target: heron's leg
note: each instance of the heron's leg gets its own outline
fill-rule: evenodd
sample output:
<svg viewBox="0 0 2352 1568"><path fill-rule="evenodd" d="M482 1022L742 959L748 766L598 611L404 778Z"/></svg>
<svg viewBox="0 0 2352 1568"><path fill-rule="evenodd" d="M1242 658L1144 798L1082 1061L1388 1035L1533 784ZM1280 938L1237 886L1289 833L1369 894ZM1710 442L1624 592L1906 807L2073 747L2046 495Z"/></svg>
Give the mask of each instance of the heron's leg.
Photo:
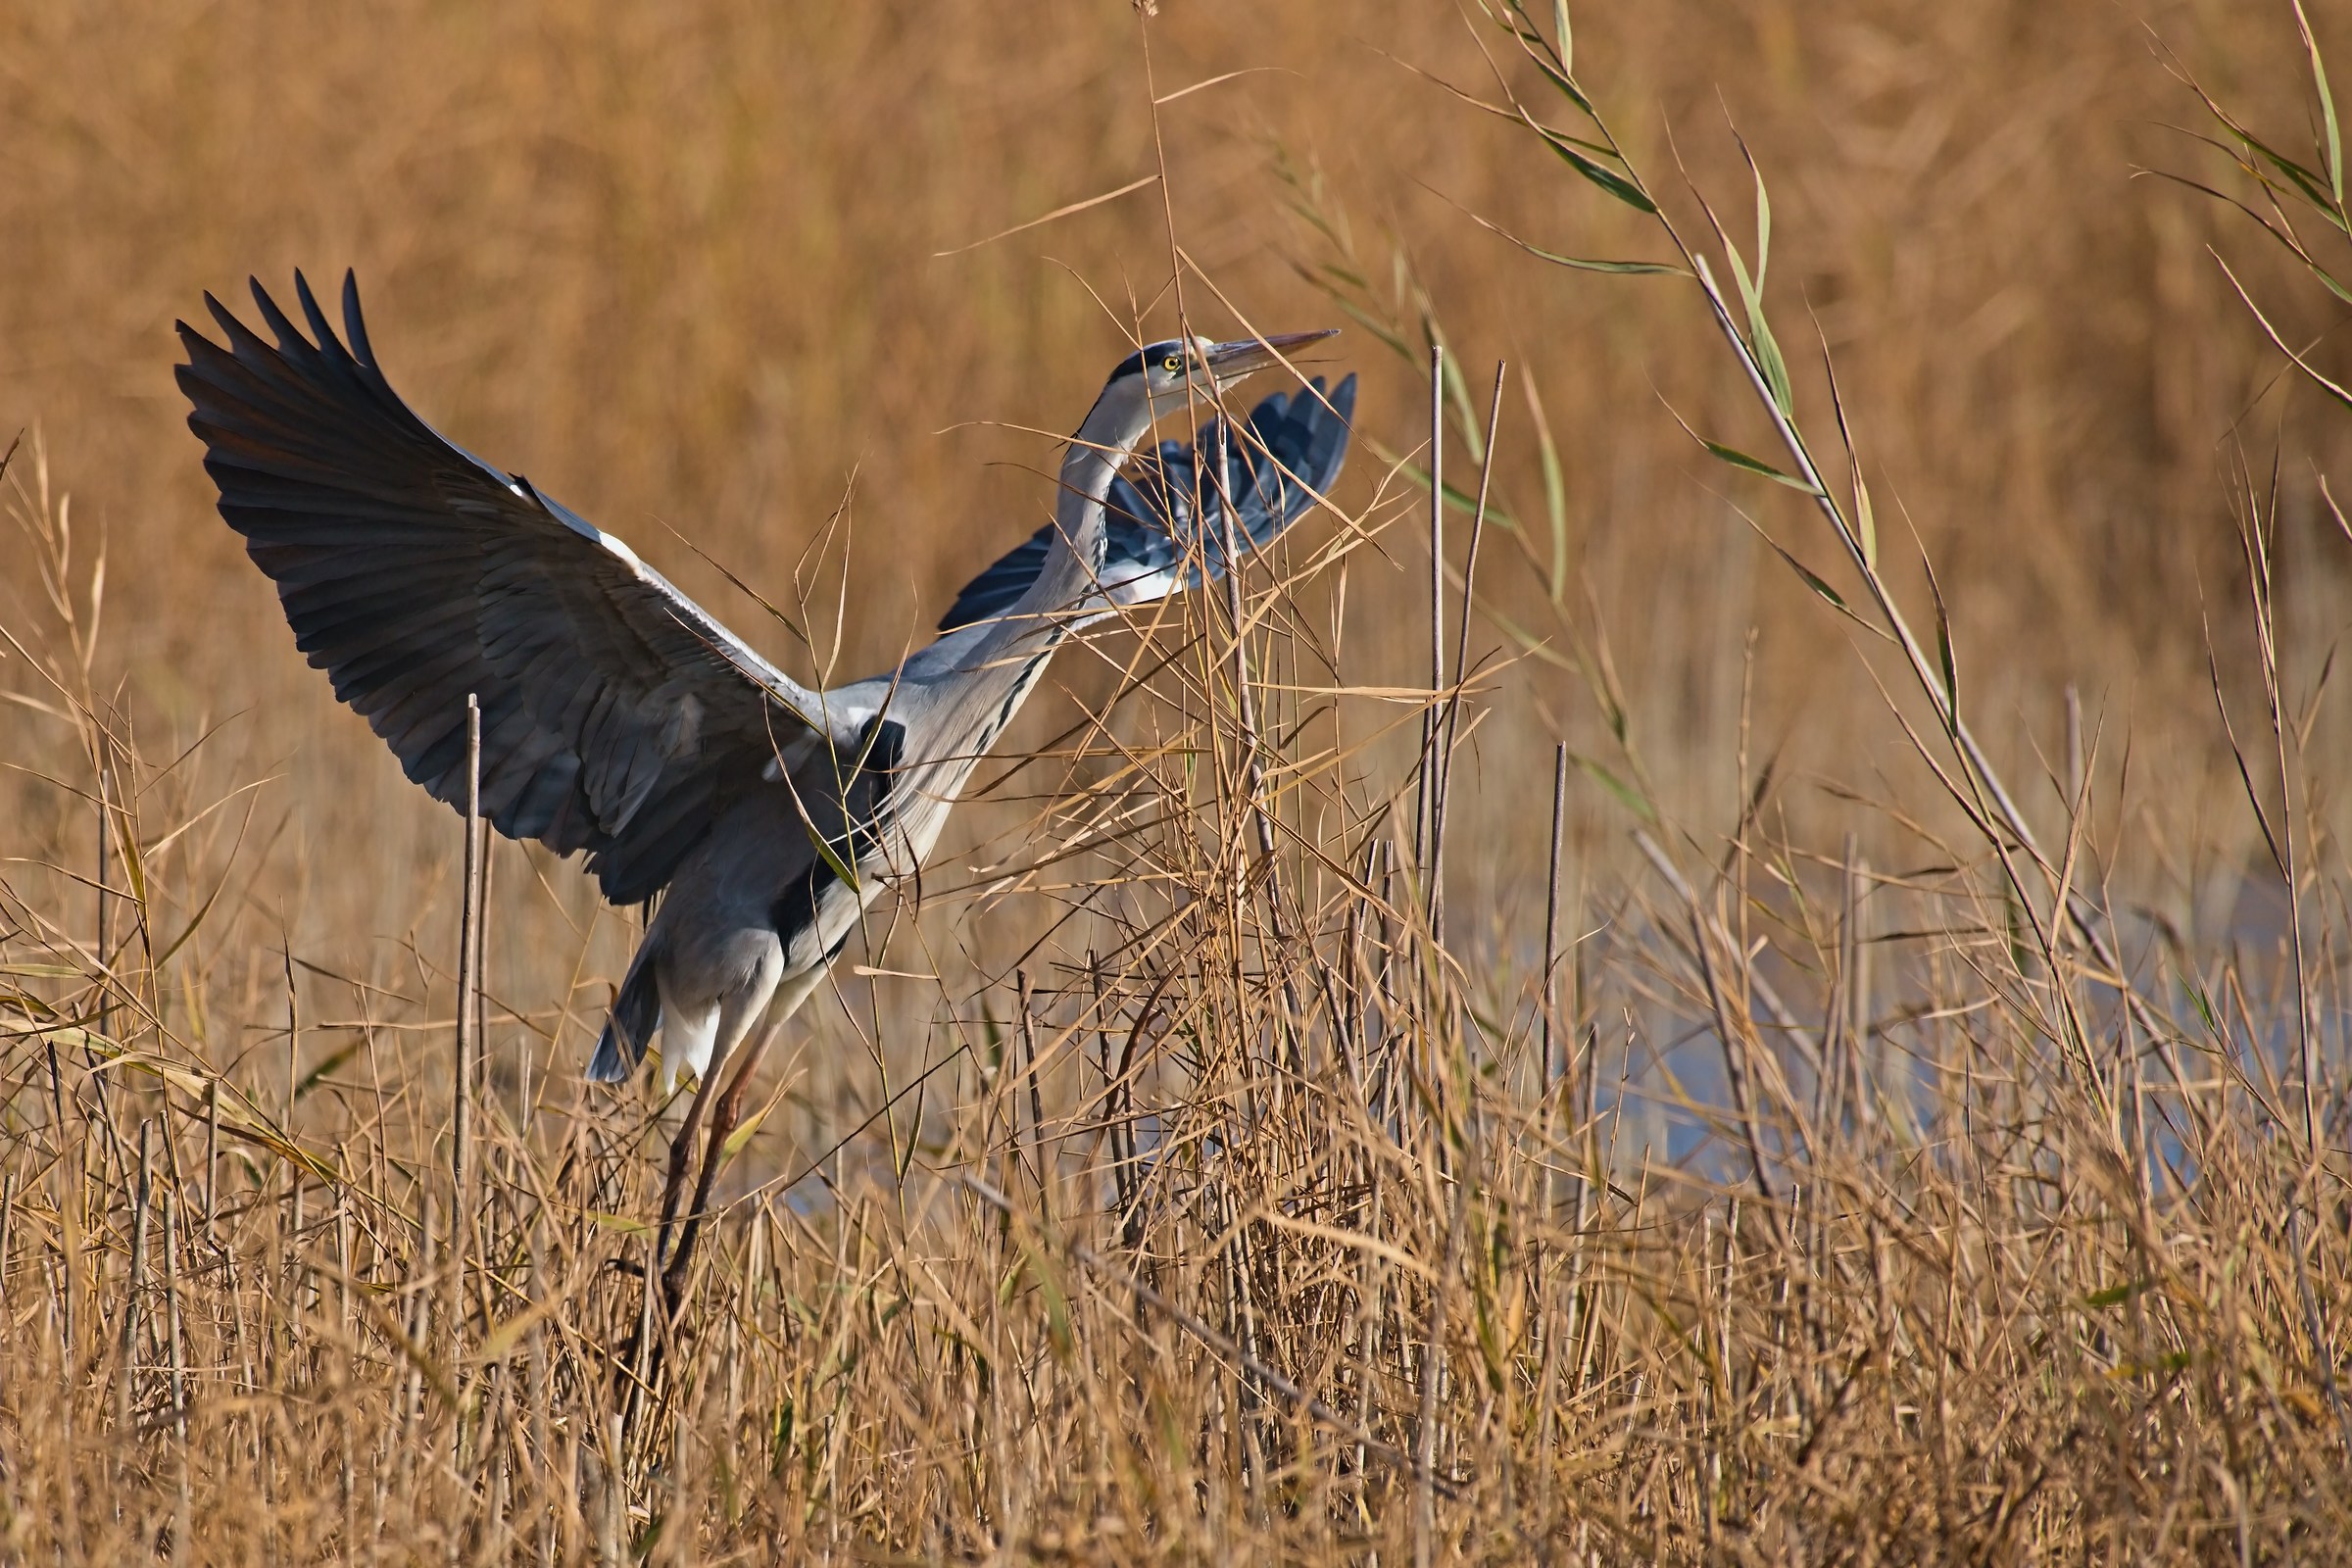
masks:
<svg viewBox="0 0 2352 1568"><path fill-rule="evenodd" d="M719 1062L713 1060L701 1075L685 1114L670 1143L656 1244L650 1262L651 1271L660 1272L666 1254L697 1134L707 1110L717 1092ZM659 1383L662 1359L662 1335L657 1330L647 1343L648 1321L643 1321L631 1335L615 1373L623 1424L634 1427L642 1396ZM685 1017L683 1010L672 1007L669 1016ZM644 1285L650 1292L653 1282L649 1278Z"/></svg>
<svg viewBox="0 0 2352 1568"><path fill-rule="evenodd" d="M769 1030L750 1045L716 1102L691 1207L687 1213L675 1252L667 1261L662 1278L665 1305L673 1321L679 1308L700 1229L708 1211L718 1169L723 1161L727 1140L738 1124L750 1085L776 1031Z"/></svg>
<svg viewBox="0 0 2352 1568"><path fill-rule="evenodd" d="M666 1256L680 1200L683 1195L697 1132L717 1087L722 1059L713 1061L698 1083L687 1111L670 1143L655 1252L657 1264Z"/></svg>

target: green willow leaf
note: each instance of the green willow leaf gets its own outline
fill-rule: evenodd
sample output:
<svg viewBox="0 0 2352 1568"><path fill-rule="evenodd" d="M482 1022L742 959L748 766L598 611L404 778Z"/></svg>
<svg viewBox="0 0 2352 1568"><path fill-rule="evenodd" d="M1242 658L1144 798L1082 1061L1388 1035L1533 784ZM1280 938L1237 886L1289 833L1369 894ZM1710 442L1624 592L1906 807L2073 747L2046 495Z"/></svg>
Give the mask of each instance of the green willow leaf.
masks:
<svg viewBox="0 0 2352 1568"><path fill-rule="evenodd" d="M2308 53L2316 91L2322 106L2326 140L2327 172L2333 200L2340 211L2344 200L2344 185L2340 130L2321 53L2301 0L2293 0L2300 32Z"/></svg>
<svg viewBox="0 0 2352 1568"><path fill-rule="evenodd" d="M1418 489L1426 493L1431 482L1427 467L1401 461L1377 442L1366 442L1382 461L1391 465ZM1477 503L1475 495L1448 482L1443 486L1446 503L1450 510L1469 515L1476 514ZM1516 517L1490 495L1485 513L1490 523L1504 530L1516 532L1521 527Z"/></svg>
<svg viewBox="0 0 2352 1568"><path fill-rule="evenodd" d="M1658 820L1655 809L1639 792L1615 776L1607 767L1592 758L1571 752L1571 758L1580 767L1644 822L1655 826Z"/></svg>
<svg viewBox="0 0 2352 1568"><path fill-rule="evenodd" d="M2148 1288L2150 1281L2143 1279L2113 1286L2090 1293L2083 1298L2085 1308L2100 1309L2123 1304Z"/></svg>
<svg viewBox="0 0 2352 1568"><path fill-rule="evenodd" d="M362 1050L365 1043L365 1039L357 1040L330 1054L326 1058L313 1066L300 1080L295 1091L295 1099L299 1101L311 1094L325 1077L352 1059Z"/></svg>
<svg viewBox="0 0 2352 1568"><path fill-rule="evenodd" d="M1958 719L1956 663L1952 645L1948 614L1939 593L1935 594L1937 647L1945 699L1945 721L1947 730L1957 733Z"/></svg>
<svg viewBox="0 0 2352 1568"><path fill-rule="evenodd" d="M1538 70L1588 118L1596 118L1590 100L1573 81L1573 40L1564 0L1554 0L1553 18L1558 39L1556 47L1545 38L1521 0L1505 0L1507 12L1517 20L1501 19Z"/></svg>
<svg viewBox="0 0 2352 1568"><path fill-rule="evenodd" d="M1378 341L1400 357L1410 361L1416 358L1414 350L1402 337L1356 305L1337 295L1326 291L1326 295L1336 307L1370 333Z"/></svg>
<svg viewBox="0 0 2352 1568"><path fill-rule="evenodd" d="M1794 418L1792 389L1786 363L1766 319L1762 300L1764 266L1761 256L1756 273L1751 279L1740 251L1726 239L1724 247L1748 318L1748 347L1779 410L1786 417ZM1769 208L1765 208L1759 236L1760 244L1769 242Z"/></svg>
<svg viewBox="0 0 2352 1568"><path fill-rule="evenodd" d="M1840 612L1850 616L1854 613L1839 594L1824 579L1801 563L1788 551L1768 537L1767 542L1791 569L1804 581L1809 588Z"/></svg>
<svg viewBox="0 0 2352 1568"><path fill-rule="evenodd" d="M1547 517L1550 527L1551 558L1549 595L1555 606L1562 604L1567 573L1568 528L1563 468L1555 442L1534 395L1532 379L1529 383L1530 400L1537 414L1536 424Z"/></svg>
<svg viewBox="0 0 2352 1568"><path fill-rule="evenodd" d="M2274 149L2242 128L2232 125L2231 131L2241 143L2268 163L2292 185L2308 204L2340 229L2345 226L2345 219L2333 210L2329 200L2329 188L2321 175Z"/></svg>
<svg viewBox="0 0 2352 1568"><path fill-rule="evenodd" d="M1751 346L1776 404L1785 416L1792 419L1794 416L1792 387L1785 360L1759 308L1750 314Z"/></svg>
<svg viewBox="0 0 2352 1568"><path fill-rule="evenodd" d="M1805 481L1744 453L1700 436L1701 444L1715 457L1733 466L1775 481L1808 495L1817 495L1819 491Z"/></svg>
<svg viewBox="0 0 2352 1568"><path fill-rule="evenodd" d="M1542 131L1544 140L1560 158L1591 181L1620 201L1647 215L1655 216L1659 211L1654 202L1627 177L1608 169L1553 132Z"/></svg>
<svg viewBox="0 0 2352 1568"><path fill-rule="evenodd" d="M1624 275L1667 275L1687 277L1690 275L1687 270L1669 264L1571 257L1528 244L1522 247L1540 259L1565 268L1601 273Z"/></svg>

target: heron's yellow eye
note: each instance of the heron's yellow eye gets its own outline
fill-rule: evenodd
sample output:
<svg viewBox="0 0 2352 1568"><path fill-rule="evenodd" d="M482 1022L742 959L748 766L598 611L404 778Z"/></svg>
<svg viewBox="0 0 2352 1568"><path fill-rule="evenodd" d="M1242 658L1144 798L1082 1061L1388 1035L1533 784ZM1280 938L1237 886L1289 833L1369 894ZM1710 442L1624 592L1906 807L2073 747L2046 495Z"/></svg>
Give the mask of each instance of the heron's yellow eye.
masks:
<svg viewBox="0 0 2352 1568"><path fill-rule="evenodd" d="M1163 359L1162 366L1164 370L1170 373L1177 373L1182 368L1182 358L1177 355L1169 355Z"/></svg>

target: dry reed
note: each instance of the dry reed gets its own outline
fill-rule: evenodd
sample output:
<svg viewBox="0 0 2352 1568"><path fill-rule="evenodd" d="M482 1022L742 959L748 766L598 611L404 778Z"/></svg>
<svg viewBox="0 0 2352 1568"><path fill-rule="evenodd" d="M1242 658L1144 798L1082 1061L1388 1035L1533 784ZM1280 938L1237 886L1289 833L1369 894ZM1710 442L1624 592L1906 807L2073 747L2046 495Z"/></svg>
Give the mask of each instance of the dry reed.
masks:
<svg viewBox="0 0 2352 1568"><path fill-rule="evenodd" d="M1353 1560L2324 1560L2352 1536L2344 961L2352 906L2329 791L2328 641L2279 564L2351 544L2292 518L2298 491L2242 463L2207 628L2166 627L2202 708L2103 721L2072 698L2054 755L1973 731L2071 650L2019 647L2050 576L1992 610L2004 578L1920 547L1855 461L1960 506L1914 421L1845 397L1850 327L1819 313L1841 378L1833 389L1788 287L1810 201L1764 233L1776 165L1692 161L1689 188L1583 111L1558 23L1488 1L1476 95L1511 113L1495 224L1546 211L1680 275L1595 279L1673 330L1692 416L1773 546L1724 667L1731 723L1664 765L1672 705L1621 677L1626 632L1670 639L1735 608L1705 599L1641 628L1561 520L1606 406L1483 378L1438 275L1375 289L1330 190L1299 184L1326 288L1374 338L1362 367L1423 383L1435 431L1368 428L1344 514L1154 623L1066 652L1060 675L1102 719L1045 713L914 898L878 909L861 964L808 1019L744 1143L686 1314L657 1364L648 1215L661 1106L577 1078L622 932L541 856L494 844L478 893L464 828L416 810L419 840L286 828L265 769L120 672L156 659L152 582L129 617L35 441L7 475L29 590L7 613L16 827L0 881L0 1017L8 1086L0 1213L0 1544L22 1561ZM1828 647L1860 698L1828 730L1853 750L1797 805L1775 739ZM2278 212L2317 195L2241 142L2242 166L2199 176ZM811 567L795 612L822 642L839 552ZM2220 772L2233 815L2144 797ZM1793 665L1751 625L1829 625ZM2098 605L2106 655L2148 633L2125 607ZM1582 692L1561 749L1526 717ZM1418 604L1379 580L1391 559L1432 571ZM1196 311L1238 270L1178 270ZM2306 307L2240 263L2272 316ZM1361 580L1394 635L1337 603ZM1755 191L1752 226L1697 198ZM2131 760L2184 734L2200 761Z"/></svg>

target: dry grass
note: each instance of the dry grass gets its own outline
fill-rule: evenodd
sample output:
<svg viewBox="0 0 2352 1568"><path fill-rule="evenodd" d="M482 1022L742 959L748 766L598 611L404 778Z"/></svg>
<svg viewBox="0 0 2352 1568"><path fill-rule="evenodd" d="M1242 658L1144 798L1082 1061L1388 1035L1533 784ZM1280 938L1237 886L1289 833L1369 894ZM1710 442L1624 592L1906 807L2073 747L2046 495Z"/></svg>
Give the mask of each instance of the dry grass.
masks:
<svg viewBox="0 0 2352 1568"><path fill-rule="evenodd" d="M931 255L1157 168L1137 21L1120 7L1051 31L976 8L735 7L588 16L396 7L330 28L234 3L120 48L126 17L48 8L0 19L8 369L48 429L9 469L18 566L0 592L0 1554L11 1560L1385 1560L2322 1559L2352 1536L2352 1260L2342 1177L2352 879L2342 858L2331 589L2352 558L2321 490L2352 424L2300 390L2198 248L2216 236L2287 341L2340 366L2324 290L2201 197L2124 176L2135 159L2259 195L2245 172L2130 122L2202 114L2119 18L2087 8L1636 9L1585 21L1579 67L1676 227L1615 204L1516 127L1454 102L1333 27L1587 136L1510 35L1439 14L1217 13L1174 2L1145 35L1159 92L1244 67L1284 67L1161 106L1171 209L1141 197L951 259ZM649 514L829 621L847 571L842 668L875 665L1043 506L1042 439L951 423L1065 424L1138 295L1164 326L1171 213L1194 320L1218 326L1209 282L1270 328L1357 312L1367 411L1340 523L1309 523L1245 589L1065 654L1019 749L927 875L791 1031L659 1380L619 1355L639 1325L661 1106L577 1078L630 925L536 850L493 856L479 1205L450 1225L457 831L328 701L210 510L165 368L168 318L245 270L358 259L394 377L439 424L622 530L740 625L763 624ZM1426 770L1428 521L1405 465L1426 464L1426 331L1454 346L1450 478L1482 487L1488 353L1509 357L1454 760ZM2212 89L2300 149L2292 19L2182 6L2154 20ZM1769 316L1793 375L1781 421L1740 371L1765 359L1695 191L1759 261L1716 78L1775 195ZM1517 254L1414 180L1550 249L1711 263L1729 329L1689 279L1564 273ZM1710 438L1826 479L1821 503L1715 465L1657 409L1653 386ZM1877 503L1867 531L1806 310L1830 347ZM1852 608L1842 616L1755 540L1737 503ZM1447 521L1458 590L1470 507Z"/></svg>

